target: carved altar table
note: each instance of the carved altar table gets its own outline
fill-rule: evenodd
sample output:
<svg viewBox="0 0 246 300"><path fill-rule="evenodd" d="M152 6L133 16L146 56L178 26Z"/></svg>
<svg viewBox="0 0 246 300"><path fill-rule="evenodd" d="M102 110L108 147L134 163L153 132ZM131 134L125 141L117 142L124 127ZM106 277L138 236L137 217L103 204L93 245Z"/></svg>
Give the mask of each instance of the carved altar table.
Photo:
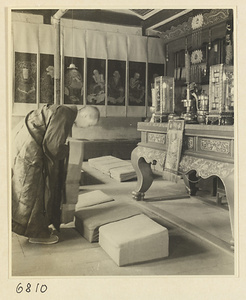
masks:
<svg viewBox="0 0 246 300"><path fill-rule="evenodd" d="M232 235L233 237L234 223L234 126L203 125L199 124L185 124L183 146L178 172L183 178L186 188L190 195L195 195L196 191L195 185L191 179L196 171L196 176L206 179L212 176L216 176L220 178L224 185L228 204ZM151 164L159 164L163 170L167 151L167 123L156 123L138 122L138 129L141 133L141 141L136 148L132 151L131 158L132 163L137 175L137 184L136 189L132 192L134 200L144 200L144 194L150 187L153 181L153 177Z"/></svg>

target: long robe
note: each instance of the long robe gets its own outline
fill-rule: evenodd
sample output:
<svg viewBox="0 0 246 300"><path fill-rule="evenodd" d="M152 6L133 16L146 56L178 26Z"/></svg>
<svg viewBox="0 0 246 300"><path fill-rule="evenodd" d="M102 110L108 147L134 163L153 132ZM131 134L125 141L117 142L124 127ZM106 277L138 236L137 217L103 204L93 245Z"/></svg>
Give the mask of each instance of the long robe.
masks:
<svg viewBox="0 0 246 300"><path fill-rule="evenodd" d="M77 114L77 108L54 105L46 105L39 109L30 112L19 126L17 131L13 139L14 143L13 148L12 187L12 232L29 237L48 237L50 233L48 226L52 223L59 231L60 223L60 205L62 198L62 190L65 179L64 176L64 160L68 155L69 149L66 140L71 130Z"/></svg>

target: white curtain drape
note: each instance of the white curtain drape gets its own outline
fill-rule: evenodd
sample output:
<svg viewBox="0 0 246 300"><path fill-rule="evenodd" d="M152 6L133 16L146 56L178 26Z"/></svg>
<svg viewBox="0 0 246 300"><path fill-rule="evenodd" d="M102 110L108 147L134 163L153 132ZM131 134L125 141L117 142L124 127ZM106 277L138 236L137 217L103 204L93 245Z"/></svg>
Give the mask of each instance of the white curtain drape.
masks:
<svg viewBox="0 0 246 300"><path fill-rule="evenodd" d="M55 41L54 36L55 34L54 27L49 25L41 24L39 26L39 47L40 53L47 54L55 54Z"/></svg>
<svg viewBox="0 0 246 300"><path fill-rule="evenodd" d="M81 28L73 26L73 22L66 22L61 19L61 35L62 39L61 50L62 64L64 56L84 58L84 77L86 81L87 69L87 58L106 59L106 73L107 71L107 60L121 60L126 62L126 105L121 107L111 105L98 108L102 111L102 115L115 116L145 116L146 112L147 106L128 106L127 95L128 83L129 79L128 75L129 61L146 63L146 72L147 70L147 63L160 63L165 64L165 47L163 39L149 38L137 35L129 35L122 33L101 31ZM37 63L39 63L39 53L46 54L55 54L55 36L54 27L50 25L42 24L27 23L18 21L14 21L12 30L13 34L13 48L14 52L32 53L37 54Z"/></svg>
<svg viewBox="0 0 246 300"><path fill-rule="evenodd" d="M81 57L81 58L85 57L85 31L80 29L67 27L63 27L63 39L64 43L63 46L64 56L75 57Z"/></svg>
<svg viewBox="0 0 246 300"><path fill-rule="evenodd" d="M107 34L107 47L108 59L123 60L125 60L126 62L127 56L127 36L122 34L108 33Z"/></svg>
<svg viewBox="0 0 246 300"><path fill-rule="evenodd" d="M19 22L14 22L13 25L13 43L14 51L18 52L31 53L37 53L38 51L38 40L39 26L38 24L34 24Z"/></svg>
<svg viewBox="0 0 246 300"><path fill-rule="evenodd" d="M87 57L91 58L106 59L107 57L107 44L106 33L97 31L87 30L86 31L86 51Z"/></svg>
<svg viewBox="0 0 246 300"><path fill-rule="evenodd" d="M147 37L129 35L128 38L128 60L130 61L147 62Z"/></svg>
<svg viewBox="0 0 246 300"><path fill-rule="evenodd" d="M148 38L147 48L148 50L148 62L153 63L165 63L165 47L164 40L162 39L152 38Z"/></svg>

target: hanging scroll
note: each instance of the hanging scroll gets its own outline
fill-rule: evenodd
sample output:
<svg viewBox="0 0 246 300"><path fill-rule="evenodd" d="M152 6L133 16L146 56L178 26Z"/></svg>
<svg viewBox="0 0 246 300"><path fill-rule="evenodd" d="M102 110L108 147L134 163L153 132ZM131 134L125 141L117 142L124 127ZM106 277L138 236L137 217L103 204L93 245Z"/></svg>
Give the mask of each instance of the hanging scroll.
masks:
<svg viewBox="0 0 246 300"><path fill-rule="evenodd" d="M108 91L108 97L107 102L108 100L108 105L117 105L124 106L125 104L125 85L126 67L126 63L125 61L113 60L108 60L108 88L107 93Z"/></svg>
<svg viewBox="0 0 246 300"><path fill-rule="evenodd" d="M84 93L83 80L84 60L83 58L71 57L65 57L64 62L64 104L71 104L82 105L83 103L83 91Z"/></svg>
<svg viewBox="0 0 246 300"><path fill-rule="evenodd" d="M125 117L126 115L126 79L126 72L127 50L127 35L118 33L107 32L107 53L108 57L107 88L107 116L114 116Z"/></svg>
<svg viewBox="0 0 246 300"><path fill-rule="evenodd" d="M145 83L146 67L146 63L138 62L134 62L130 61L129 64L129 105L140 106L144 106L145 104L145 88L146 84Z"/></svg>
<svg viewBox="0 0 246 300"><path fill-rule="evenodd" d="M51 104L54 103L54 55L42 54L40 54L40 103L47 103Z"/></svg>
<svg viewBox="0 0 246 300"><path fill-rule="evenodd" d="M40 62L40 103L47 103L54 104L54 61L55 45L54 36L55 32L53 26L43 24L39 24L39 40Z"/></svg>
<svg viewBox="0 0 246 300"><path fill-rule="evenodd" d="M24 103L36 103L36 96L37 76L37 54L25 53L15 52L15 102Z"/></svg>
<svg viewBox="0 0 246 300"><path fill-rule="evenodd" d="M100 105L104 105L105 103L105 78L106 60L102 59L98 59L88 58L87 61L87 104Z"/></svg>

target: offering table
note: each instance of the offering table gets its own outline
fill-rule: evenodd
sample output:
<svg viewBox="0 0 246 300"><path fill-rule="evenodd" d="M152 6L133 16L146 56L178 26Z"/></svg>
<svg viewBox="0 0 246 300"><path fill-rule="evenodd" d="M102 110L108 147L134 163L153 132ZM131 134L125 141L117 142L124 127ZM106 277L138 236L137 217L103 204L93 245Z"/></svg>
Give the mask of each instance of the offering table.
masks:
<svg viewBox="0 0 246 300"><path fill-rule="evenodd" d="M183 147L178 170L184 181L187 190L191 195L195 195L196 191L195 184L190 180L189 176L194 176L195 171L197 176L206 179L212 176L216 176L220 178L224 184L229 210L231 228L233 237L234 223L234 126L228 126L193 124L185 124L183 143ZM159 164L164 169L167 150L167 131L168 123L139 122L137 128L141 133L141 140L137 147L132 151L131 158L132 163L137 175L137 186L132 193L134 200L144 200L144 194L150 187L153 181L153 177L151 164Z"/></svg>

